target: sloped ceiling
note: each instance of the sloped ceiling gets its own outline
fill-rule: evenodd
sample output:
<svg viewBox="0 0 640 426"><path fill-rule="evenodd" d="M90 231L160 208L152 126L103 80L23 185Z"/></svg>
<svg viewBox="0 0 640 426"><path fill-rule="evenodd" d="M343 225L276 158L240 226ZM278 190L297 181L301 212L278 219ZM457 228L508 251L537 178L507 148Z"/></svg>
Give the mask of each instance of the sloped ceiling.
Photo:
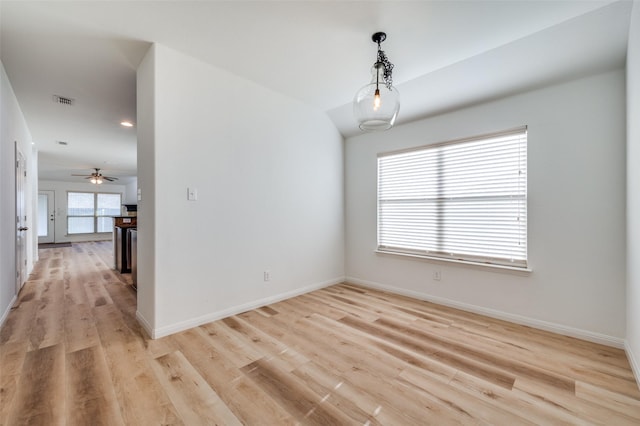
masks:
<svg viewBox="0 0 640 426"><path fill-rule="evenodd" d="M267 1L79 1L66 2L0 1L0 56L39 150L39 174L42 179L75 180L68 175L100 167L109 175L125 178L136 174L136 129L120 127L121 120L135 121L135 71L151 43L164 44L326 112L345 137L359 133L351 112L351 100L357 89L368 82L376 48L370 35L380 29L389 35L383 46L394 66L394 82L401 94L400 123L579 76L624 66L631 1ZM72 107L53 103L54 94L75 99Z"/></svg>

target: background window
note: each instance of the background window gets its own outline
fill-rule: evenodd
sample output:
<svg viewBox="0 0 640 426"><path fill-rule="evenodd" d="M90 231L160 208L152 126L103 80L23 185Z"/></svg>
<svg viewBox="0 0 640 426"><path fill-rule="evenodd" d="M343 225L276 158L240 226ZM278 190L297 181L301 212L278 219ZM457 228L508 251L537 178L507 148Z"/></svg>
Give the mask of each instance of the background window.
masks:
<svg viewBox="0 0 640 426"><path fill-rule="evenodd" d="M113 228L113 220L112 216L118 216L121 212L121 194L103 193L68 192L67 208L68 234L74 234L111 232Z"/></svg>
<svg viewBox="0 0 640 426"><path fill-rule="evenodd" d="M378 250L483 263L527 267L527 219L526 170L527 136L526 127L517 130L424 147L408 151L384 154L378 156Z"/></svg>
<svg viewBox="0 0 640 426"><path fill-rule="evenodd" d="M120 194L97 193L96 209L97 227L97 232L112 232L113 228L113 216L117 216L121 214L121 199Z"/></svg>

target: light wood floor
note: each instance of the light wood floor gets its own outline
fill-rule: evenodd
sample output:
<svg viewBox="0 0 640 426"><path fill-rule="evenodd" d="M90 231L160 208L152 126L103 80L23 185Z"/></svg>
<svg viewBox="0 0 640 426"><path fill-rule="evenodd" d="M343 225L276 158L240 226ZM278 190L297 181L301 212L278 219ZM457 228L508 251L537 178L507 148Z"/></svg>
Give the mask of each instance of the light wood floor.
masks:
<svg viewBox="0 0 640 426"><path fill-rule="evenodd" d="M553 425L568 424L640 425L640 394L623 351L344 283L157 340L148 339L135 319L135 294L120 275L110 270L110 243L90 243L40 251L41 259L0 332L0 424L7 425L149 425L180 424L191 425L382 424L386 425L467 424L515 425L524 424Z"/></svg>

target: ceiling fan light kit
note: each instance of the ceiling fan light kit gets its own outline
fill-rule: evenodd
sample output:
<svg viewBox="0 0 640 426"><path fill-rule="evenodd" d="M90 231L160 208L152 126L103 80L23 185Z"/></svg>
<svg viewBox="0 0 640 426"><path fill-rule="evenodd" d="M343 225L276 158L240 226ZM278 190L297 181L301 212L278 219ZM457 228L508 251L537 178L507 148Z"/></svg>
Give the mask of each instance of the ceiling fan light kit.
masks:
<svg viewBox="0 0 640 426"><path fill-rule="evenodd" d="M360 89L355 95L353 104L354 114L361 130L368 131L375 131L386 130L392 127L397 117L400 105L398 92L392 84L392 73L394 65L389 61L384 51L381 50L381 43L386 40L386 34L383 32L377 32L372 35L372 41L376 43L378 47L376 61L372 68L372 78L371 82Z"/></svg>
<svg viewBox="0 0 640 426"><path fill-rule="evenodd" d="M84 179L89 179L89 182L93 184L102 184L105 180L111 182L119 179L115 177L105 176L104 176L100 173L100 169L98 168L94 168L95 172L93 172L89 175L86 175L72 174L72 176L80 176L86 178Z"/></svg>

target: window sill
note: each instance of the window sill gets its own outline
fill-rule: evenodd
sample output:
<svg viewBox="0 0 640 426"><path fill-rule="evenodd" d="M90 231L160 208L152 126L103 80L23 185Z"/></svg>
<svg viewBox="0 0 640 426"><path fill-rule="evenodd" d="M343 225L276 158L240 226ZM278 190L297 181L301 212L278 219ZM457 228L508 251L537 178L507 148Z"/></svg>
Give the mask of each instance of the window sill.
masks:
<svg viewBox="0 0 640 426"><path fill-rule="evenodd" d="M431 256L414 254L397 252L393 251L387 251L379 249L375 250L375 254L405 257L419 260L423 260L436 262L470 266L471 267L495 271L502 271L512 273L517 273L528 276L534 271L531 268L527 267L526 268L503 265L484 263L436 257Z"/></svg>

